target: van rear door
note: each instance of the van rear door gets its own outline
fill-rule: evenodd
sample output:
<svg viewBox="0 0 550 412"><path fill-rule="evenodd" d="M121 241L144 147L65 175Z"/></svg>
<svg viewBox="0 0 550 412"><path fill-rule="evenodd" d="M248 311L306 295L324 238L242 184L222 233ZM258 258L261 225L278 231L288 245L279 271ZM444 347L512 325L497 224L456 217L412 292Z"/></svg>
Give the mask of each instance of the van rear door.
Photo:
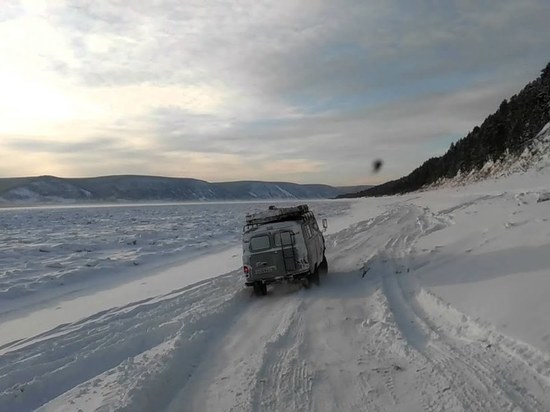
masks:
<svg viewBox="0 0 550 412"><path fill-rule="evenodd" d="M276 247L274 247L273 239L269 233L262 233L251 238L249 243L250 257L250 264L252 271L252 275L254 280L270 279L284 274L284 263L282 262L282 258Z"/></svg>
<svg viewBox="0 0 550 412"><path fill-rule="evenodd" d="M280 249L282 257L284 268L286 273L296 272L297 266L294 234L290 231L281 231L274 234L274 239L275 247Z"/></svg>

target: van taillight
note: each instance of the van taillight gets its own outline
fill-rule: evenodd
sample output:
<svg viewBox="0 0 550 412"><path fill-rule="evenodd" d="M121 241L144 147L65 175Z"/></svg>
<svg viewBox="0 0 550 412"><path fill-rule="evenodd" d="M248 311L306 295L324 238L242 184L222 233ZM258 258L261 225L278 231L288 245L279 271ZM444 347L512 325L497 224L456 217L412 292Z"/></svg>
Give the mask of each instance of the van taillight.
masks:
<svg viewBox="0 0 550 412"><path fill-rule="evenodd" d="M243 270L245 274L248 274L249 273L249 269L248 266L243 266Z"/></svg>

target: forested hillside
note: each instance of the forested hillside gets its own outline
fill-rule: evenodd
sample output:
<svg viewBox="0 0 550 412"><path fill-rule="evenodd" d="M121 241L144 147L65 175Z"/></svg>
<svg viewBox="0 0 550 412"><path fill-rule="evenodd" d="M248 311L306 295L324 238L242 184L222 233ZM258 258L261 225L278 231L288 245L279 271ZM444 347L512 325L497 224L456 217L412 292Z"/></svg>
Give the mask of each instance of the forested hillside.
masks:
<svg viewBox="0 0 550 412"><path fill-rule="evenodd" d="M413 191L435 182L442 178L452 178L459 173L463 174L481 169L486 162L499 160L506 156L517 156L527 147L532 140L550 120L550 62L542 72L540 77L527 85L521 92L502 102L495 113L486 118L481 126L477 126L466 136L450 146L449 150L442 156L431 158L408 175L396 180L387 182L360 192L341 196L342 197L357 197L391 195Z"/></svg>

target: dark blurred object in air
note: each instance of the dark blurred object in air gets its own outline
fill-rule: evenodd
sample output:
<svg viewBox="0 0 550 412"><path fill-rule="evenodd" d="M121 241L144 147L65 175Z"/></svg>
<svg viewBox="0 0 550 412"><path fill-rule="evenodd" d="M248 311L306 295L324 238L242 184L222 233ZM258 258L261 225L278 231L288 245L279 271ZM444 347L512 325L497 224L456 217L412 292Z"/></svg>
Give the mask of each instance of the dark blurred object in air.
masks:
<svg viewBox="0 0 550 412"><path fill-rule="evenodd" d="M377 159L373 161L373 173L376 173L380 171L383 165L383 161L381 159Z"/></svg>

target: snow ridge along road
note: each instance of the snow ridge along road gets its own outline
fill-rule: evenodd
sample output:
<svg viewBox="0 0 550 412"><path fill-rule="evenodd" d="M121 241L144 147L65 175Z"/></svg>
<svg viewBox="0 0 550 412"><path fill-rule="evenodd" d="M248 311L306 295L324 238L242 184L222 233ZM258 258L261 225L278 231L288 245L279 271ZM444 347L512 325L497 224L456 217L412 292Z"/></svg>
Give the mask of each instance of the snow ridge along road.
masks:
<svg viewBox="0 0 550 412"><path fill-rule="evenodd" d="M470 255L460 250L455 257L443 253L446 247L477 243L497 248L499 239L489 239L481 229L486 218L474 222L475 230L455 234L461 218L482 215L487 201L521 208L524 219L542 225L548 213L537 201L519 204L517 194L499 193L489 196L467 193L454 199L454 204L440 205L427 195L378 199L370 203L359 201L355 206L360 212L351 226L327 236L330 273L321 279L321 286L306 290L290 286L271 288L265 298L254 297L242 284L241 273L234 272L161 295L98 313L88 318L59 327L6 348L0 360L0 410L72 411L76 410L265 411L313 410L318 411L550 411L550 357L547 350L507 334L504 326L490 323L472 312L462 311L437 295L425 279ZM454 284L442 290L448 295Z"/></svg>

